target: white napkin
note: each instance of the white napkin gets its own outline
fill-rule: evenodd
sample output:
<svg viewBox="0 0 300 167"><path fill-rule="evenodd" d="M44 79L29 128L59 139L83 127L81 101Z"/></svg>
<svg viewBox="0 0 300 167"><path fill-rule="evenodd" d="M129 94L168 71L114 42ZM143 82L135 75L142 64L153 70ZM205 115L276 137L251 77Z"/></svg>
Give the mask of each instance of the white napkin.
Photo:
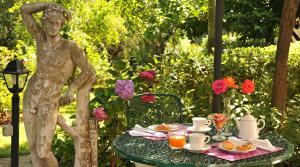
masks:
<svg viewBox="0 0 300 167"><path fill-rule="evenodd" d="M130 130L129 133L131 136L141 136L145 137L154 136L153 134L141 131L135 130Z"/></svg>
<svg viewBox="0 0 300 167"><path fill-rule="evenodd" d="M262 140L260 139L250 139L252 140L248 140L251 142L259 148L264 150L271 151L271 152L276 150L276 147L272 145L270 141L267 139Z"/></svg>
<svg viewBox="0 0 300 167"><path fill-rule="evenodd" d="M276 146L275 148L268 139L263 139L265 140L259 139L255 139L245 140L239 139L235 137L228 137L228 140L232 142L236 143L240 145L247 143L245 142L250 142L254 144L257 148L259 148L263 150L271 151L275 151L276 150Z"/></svg>
<svg viewBox="0 0 300 167"><path fill-rule="evenodd" d="M154 130L150 130L146 128L141 127L141 126L136 124L134 128L133 129L129 131L129 133L131 136L135 136L150 137L165 138L168 136L165 133L153 131Z"/></svg>

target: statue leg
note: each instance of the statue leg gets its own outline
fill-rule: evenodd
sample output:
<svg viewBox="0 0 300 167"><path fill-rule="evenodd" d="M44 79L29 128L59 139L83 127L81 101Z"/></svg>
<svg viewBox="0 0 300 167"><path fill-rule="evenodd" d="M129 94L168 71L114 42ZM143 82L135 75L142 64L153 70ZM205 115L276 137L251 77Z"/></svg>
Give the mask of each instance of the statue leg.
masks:
<svg viewBox="0 0 300 167"><path fill-rule="evenodd" d="M44 167L45 165L39 158L37 153L36 144L36 136L37 130L36 132L37 126L37 114L30 111L31 110L26 110L24 107L23 114L24 124L27 138L29 145L31 159L33 167Z"/></svg>
<svg viewBox="0 0 300 167"><path fill-rule="evenodd" d="M46 163L45 167L58 167L58 163L56 159L51 150L52 141L54 135L57 122L58 112L58 102L54 102L50 100L42 104L40 104L37 113L37 146L37 152L40 159Z"/></svg>

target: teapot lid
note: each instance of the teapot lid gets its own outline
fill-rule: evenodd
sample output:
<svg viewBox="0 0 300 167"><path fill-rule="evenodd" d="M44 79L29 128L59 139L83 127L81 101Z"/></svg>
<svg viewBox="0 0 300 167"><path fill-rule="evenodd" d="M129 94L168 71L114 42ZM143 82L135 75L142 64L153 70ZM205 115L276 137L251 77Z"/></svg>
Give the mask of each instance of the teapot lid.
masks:
<svg viewBox="0 0 300 167"><path fill-rule="evenodd" d="M239 120L246 121L256 121L256 118L254 117L249 113L248 114L244 116Z"/></svg>

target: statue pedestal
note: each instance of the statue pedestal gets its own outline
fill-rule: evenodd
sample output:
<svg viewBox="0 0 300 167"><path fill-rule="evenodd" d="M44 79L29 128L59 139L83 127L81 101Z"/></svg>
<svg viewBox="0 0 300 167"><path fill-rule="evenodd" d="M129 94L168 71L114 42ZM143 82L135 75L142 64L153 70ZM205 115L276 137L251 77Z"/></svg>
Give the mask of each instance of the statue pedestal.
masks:
<svg viewBox="0 0 300 167"><path fill-rule="evenodd" d="M89 126L90 130L89 131L90 136L91 152L92 150L91 155L91 167L98 167L98 121L93 118L90 118L89 121Z"/></svg>

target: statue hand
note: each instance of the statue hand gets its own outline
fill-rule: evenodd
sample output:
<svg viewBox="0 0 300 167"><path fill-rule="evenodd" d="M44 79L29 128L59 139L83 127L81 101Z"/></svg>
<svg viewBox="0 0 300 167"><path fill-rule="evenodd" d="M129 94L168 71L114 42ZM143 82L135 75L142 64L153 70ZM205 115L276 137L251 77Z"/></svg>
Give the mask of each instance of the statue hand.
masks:
<svg viewBox="0 0 300 167"><path fill-rule="evenodd" d="M73 90L69 88L67 92L61 97L59 101L60 105L61 106L66 105L72 102L73 100L74 102L74 90Z"/></svg>

